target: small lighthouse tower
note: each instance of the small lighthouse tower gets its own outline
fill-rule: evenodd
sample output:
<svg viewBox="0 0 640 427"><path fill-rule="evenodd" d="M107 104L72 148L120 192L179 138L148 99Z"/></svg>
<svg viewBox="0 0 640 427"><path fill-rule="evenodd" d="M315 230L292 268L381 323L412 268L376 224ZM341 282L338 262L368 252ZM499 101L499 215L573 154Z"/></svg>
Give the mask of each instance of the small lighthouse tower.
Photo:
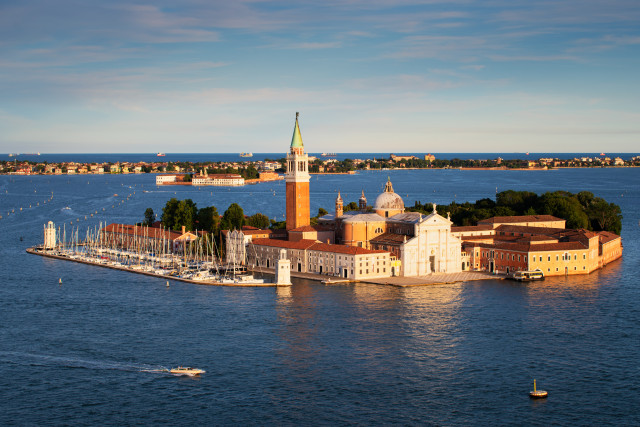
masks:
<svg viewBox="0 0 640 427"><path fill-rule="evenodd" d="M286 256L288 252L284 249L280 249L280 256L276 263L276 286L287 286L291 285L291 281L290 277L291 271L291 262Z"/></svg>
<svg viewBox="0 0 640 427"><path fill-rule="evenodd" d="M56 230L53 222L49 221L44 230L44 249L47 250L55 249L56 245Z"/></svg>

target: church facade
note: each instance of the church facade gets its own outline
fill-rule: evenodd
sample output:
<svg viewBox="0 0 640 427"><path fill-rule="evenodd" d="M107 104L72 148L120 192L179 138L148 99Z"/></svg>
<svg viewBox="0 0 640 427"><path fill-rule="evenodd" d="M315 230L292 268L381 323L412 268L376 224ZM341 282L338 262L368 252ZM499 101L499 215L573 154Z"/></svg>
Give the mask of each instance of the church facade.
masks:
<svg viewBox="0 0 640 427"><path fill-rule="evenodd" d="M381 194L377 196L374 207L368 208L364 192L359 201L359 211L344 212L341 194L336 198L334 214L325 215L317 220L322 226L334 228L336 242L348 246L362 247L367 249L389 251L392 256L392 276L419 276L434 273L453 273L462 271L461 247L462 241L451 232L452 222L435 211L428 215L415 212L405 212L404 203L401 197L394 192L392 182L388 179Z"/></svg>

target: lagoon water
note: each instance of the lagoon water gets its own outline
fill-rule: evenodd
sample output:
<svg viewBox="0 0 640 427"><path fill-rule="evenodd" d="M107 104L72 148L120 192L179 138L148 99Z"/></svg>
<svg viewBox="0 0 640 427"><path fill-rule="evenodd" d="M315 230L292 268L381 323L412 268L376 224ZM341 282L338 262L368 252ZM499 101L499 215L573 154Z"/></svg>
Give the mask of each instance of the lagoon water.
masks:
<svg viewBox="0 0 640 427"><path fill-rule="evenodd" d="M191 198L201 207L215 205L221 213L234 201L248 213L261 212L281 220L284 209L284 182L234 188L155 187L155 175L55 176L0 176L0 343L0 425L240 424L305 424L556 425L640 425L640 282L640 169L573 169L548 171L475 171L441 170L365 172L354 176L312 176L312 212L322 207L330 211L338 189L346 202L356 201L363 189L372 204L389 175L408 206L415 201L442 203L472 201L509 189L541 192L557 190L590 191L622 206L624 258L589 276L551 279L529 284L495 280L402 289L370 285L327 286L314 282L296 281L290 289L210 287L174 282L167 289L165 280L25 254L25 248L42 242L42 227L49 219L64 227L96 227L101 222L138 222L148 206L160 213L168 197ZM153 370L187 364L207 370L202 378L176 378ZM534 377L550 397L543 401L530 401L528 395Z"/></svg>

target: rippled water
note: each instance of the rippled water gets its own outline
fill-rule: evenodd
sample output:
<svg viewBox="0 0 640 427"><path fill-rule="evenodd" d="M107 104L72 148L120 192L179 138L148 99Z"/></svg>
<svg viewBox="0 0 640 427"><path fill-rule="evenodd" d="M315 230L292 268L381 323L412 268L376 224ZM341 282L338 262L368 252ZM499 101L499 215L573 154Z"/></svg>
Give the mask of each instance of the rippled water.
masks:
<svg viewBox="0 0 640 427"><path fill-rule="evenodd" d="M639 425L638 355L640 348L639 270L640 169L606 169L539 172L441 171L403 171L390 173L396 190L409 205L415 200L446 203L494 196L496 189L591 191L623 206L624 259L586 277L550 278L541 283L521 284L509 281L487 281L403 289L370 285L326 285L298 280L291 289L207 287L174 282L168 289L162 279L27 255L23 249L41 241L42 225L50 219L68 228L80 218L82 227L98 225L98 221L140 221L147 206L159 212L168 197L191 197L200 207L214 204L222 211L235 200L249 213L257 211L280 217L284 206L283 182L231 189L155 188L152 176L0 177L0 261L4 267L0 280L0 424L351 424L428 424ZM332 207L336 190L341 190L346 202L357 199L362 188L373 201L389 171L351 176L322 176L311 179L312 209ZM203 368L208 372L199 379L175 377L156 371L181 364ZM545 402L528 400L533 378L551 394ZM53 200L43 205L53 191Z"/></svg>

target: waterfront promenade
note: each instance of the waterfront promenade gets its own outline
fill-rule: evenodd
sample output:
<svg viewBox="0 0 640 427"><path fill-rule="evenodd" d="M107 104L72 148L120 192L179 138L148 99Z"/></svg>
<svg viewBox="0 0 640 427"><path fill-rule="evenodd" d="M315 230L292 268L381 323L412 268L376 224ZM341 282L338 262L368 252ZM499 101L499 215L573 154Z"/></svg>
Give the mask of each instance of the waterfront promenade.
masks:
<svg viewBox="0 0 640 427"><path fill-rule="evenodd" d="M480 272L465 271L457 273L434 273L422 276L406 277L392 277L376 279L369 279L362 282L402 287L421 286L425 285L446 284L480 280L498 280L507 278L501 274L493 274L485 272Z"/></svg>

